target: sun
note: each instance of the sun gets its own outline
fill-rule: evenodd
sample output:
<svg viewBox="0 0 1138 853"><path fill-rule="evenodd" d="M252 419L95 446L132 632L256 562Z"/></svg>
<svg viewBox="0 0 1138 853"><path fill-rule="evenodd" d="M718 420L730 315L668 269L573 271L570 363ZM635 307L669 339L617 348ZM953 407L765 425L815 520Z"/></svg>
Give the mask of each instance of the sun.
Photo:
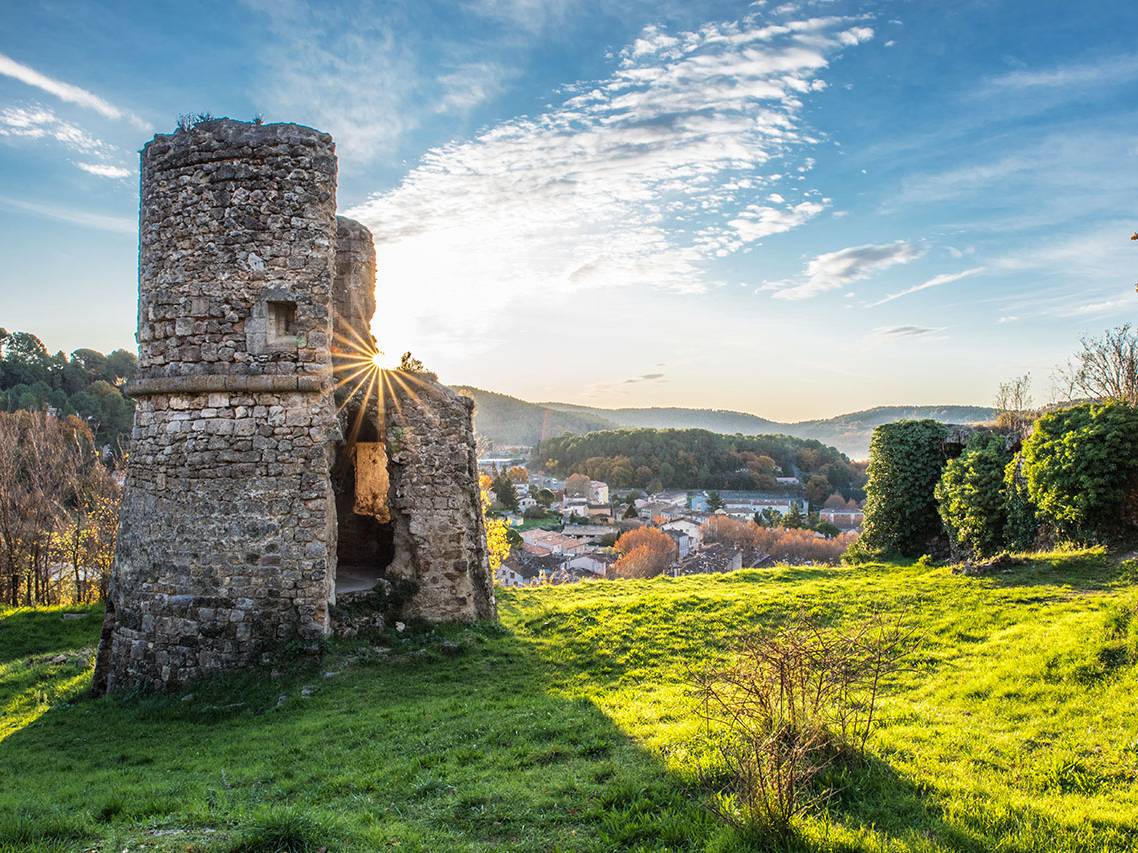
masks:
<svg viewBox="0 0 1138 853"><path fill-rule="evenodd" d="M385 367L385 355L380 351L376 351L371 357L371 363L375 368L382 369Z"/></svg>

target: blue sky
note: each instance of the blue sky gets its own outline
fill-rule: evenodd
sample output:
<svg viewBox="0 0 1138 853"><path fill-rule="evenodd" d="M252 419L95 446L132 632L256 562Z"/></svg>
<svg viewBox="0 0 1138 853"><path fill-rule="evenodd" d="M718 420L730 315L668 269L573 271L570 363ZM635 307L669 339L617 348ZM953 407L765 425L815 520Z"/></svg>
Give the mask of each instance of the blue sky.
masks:
<svg viewBox="0 0 1138 853"><path fill-rule="evenodd" d="M0 326L37 332L52 349L133 347L136 283L137 151L154 133L171 131L181 112L308 123L335 134L340 155L339 209L371 226L379 244L377 336L388 353L410 349L443 377L521 396L602 405L684 405L741 409L784 420L823 416L884 403L989 403L998 381L1031 371L1039 401L1051 395L1051 369L1068 358L1080 339L1135 317L1138 249L1126 239L1138 223L1138 6L1117 2L831 2L771 3L484 0L438 3L76 3L54 0L6 8L0 53Z"/></svg>

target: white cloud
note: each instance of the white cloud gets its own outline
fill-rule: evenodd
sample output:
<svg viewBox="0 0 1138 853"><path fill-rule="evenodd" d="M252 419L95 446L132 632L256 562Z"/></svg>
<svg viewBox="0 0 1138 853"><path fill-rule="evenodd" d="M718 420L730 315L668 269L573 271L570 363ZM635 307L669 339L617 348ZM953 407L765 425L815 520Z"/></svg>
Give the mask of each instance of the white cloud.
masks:
<svg viewBox="0 0 1138 853"><path fill-rule="evenodd" d="M956 273L937 275L919 284L898 292L892 293L873 303L866 307L875 307L914 293L952 283L976 275L985 271L985 267L975 267Z"/></svg>
<svg viewBox="0 0 1138 853"><path fill-rule="evenodd" d="M81 162L76 162L75 165L82 170L96 176L110 178L124 178L130 176L131 170L122 167L105 164L100 164Z"/></svg>
<svg viewBox="0 0 1138 853"><path fill-rule="evenodd" d="M504 90L504 82L514 76L514 72L497 64L481 62L464 64L438 78L438 82L442 88L444 93L436 105L436 111L442 113L469 110L498 95Z"/></svg>
<svg viewBox="0 0 1138 853"><path fill-rule="evenodd" d="M850 247L819 255L808 262L802 274L793 279L765 283L761 289L774 291L774 298L793 300L807 299L863 279L890 267L911 262L922 256L922 250L905 241L898 241L890 244L873 244Z"/></svg>
<svg viewBox="0 0 1138 853"><path fill-rule="evenodd" d="M86 211L38 203L0 195L0 206L42 217L70 223L114 233L132 235L137 233L137 219L90 213Z"/></svg>
<svg viewBox="0 0 1138 853"><path fill-rule="evenodd" d="M923 327L912 325L904 325L900 326L877 328L874 333L879 337L886 339L900 339L918 337L926 337L939 334L945 331L941 328Z"/></svg>
<svg viewBox="0 0 1138 853"><path fill-rule="evenodd" d="M0 137L30 140L52 140L78 154L106 161L119 160L122 156L120 149L93 136L81 128L56 116L51 110L41 106L25 107L7 107L0 110ZM106 177L124 177L130 174L128 170L108 162L99 163L75 162L76 166L90 173Z"/></svg>
<svg viewBox="0 0 1138 853"><path fill-rule="evenodd" d="M89 91L74 85L54 79L16 61L4 54L0 54L0 75L9 77L53 95L61 100L95 111L110 119L125 119L142 129L147 129L148 125L133 114L118 107Z"/></svg>
<svg viewBox="0 0 1138 853"><path fill-rule="evenodd" d="M788 231L801 225L825 209L825 203L810 201L784 208L777 208L761 205L750 205L736 218L727 223L737 232L740 240L744 242L750 242L771 235Z"/></svg>
<svg viewBox="0 0 1138 853"><path fill-rule="evenodd" d="M391 150L399 138L417 124L414 102L423 75L414 58L414 46L402 39L392 27L390 12L368 2L347 12L330 4L307 4L294 0L246 0L246 5L263 14L271 37L259 42L260 64L264 72L255 88L265 110L318 127L334 135L339 153L350 160L367 161Z"/></svg>
<svg viewBox="0 0 1138 853"><path fill-rule="evenodd" d="M1120 56L1109 57L1086 63L1071 64L1048 69L1020 69L990 79L985 86L984 94L1011 93L1045 89L1068 90L1075 87L1091 85L1098 86L1125 83L1138 77L1138 57L1129 54Z"/></svg>
<svg viewBox="0 0 1138 853"><path fill-rule="evenodd" d="M58 118L52 111L42 107L8 107L0 110L0 136L19 137L33 139L50 138L80 153L93 154L105 154L111 152L113 148L75 125Z"/></svg>
<svg viewBox="0 0 1138 853"><path fill-rule="evenodd" d="M744 249L750 241L796 228L823 210L829 200L798 181L810 164L803 153L817 142L800 117L806 99L821 88L818 76L836 52L871 35L868 30L831 17L765 28L754 21L708 24L695 31L670 34L651 27L618 54L618 65L608 78L569 86L567 99L537 115L502 122L469 139L430 149L396 189L376 194L347 213L373 227L379 248L380 286L389 322L415 326L415 335L468 351L479 335L471 328L472 317L491 330L493 314L510 305L550 300L583 290L633 287L674 292L699 292L719 284L708 262Z"/></svg>

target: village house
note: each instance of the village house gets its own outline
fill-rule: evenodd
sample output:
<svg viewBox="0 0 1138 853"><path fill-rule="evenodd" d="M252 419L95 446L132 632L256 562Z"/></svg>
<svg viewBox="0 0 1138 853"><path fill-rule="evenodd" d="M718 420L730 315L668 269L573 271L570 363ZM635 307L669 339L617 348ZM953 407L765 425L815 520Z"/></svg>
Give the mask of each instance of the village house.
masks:
<svg viewBox="0 0 1138 853"><path fill-rule="evenodd" d="M615 555L611 552L594 551L590 553L577 555L569 558L561 566L570 573L577 572L599 577L605 577L609 566L615 561Z"/></svg>
<svg viewBox="0 0 1138 853"><path fill-rule="evenodd" d="M671 572L677 577L685 575L730 572L745 567L751 568L770 564L771 557L753 548L740 548L721 543L712 543L678 561Z"/></svg>
<svg viewBox="0 0 1138 853"><path fill-rule="evenodd" d="M682 517L661 524L661 529L670 534L674 532L686 536L689 540L689 550L698 550L702 544L702 527L700 523L690 517Z"/></svg>
<svg viewBox="0 0 1138 853"><path fill-rule="evenodd" d="M532 554L545 555L581 554L590 547L587 543L572 537L566 536L558 532L535 529L530 529L520 534L524 543L523 547Z"/></svg>
<svg viewBox="0 0 1138 853"><path fill-rule="evenodd" d="M561 534L579 541L591 543L605 536L616 534L616 528L610 525L596 525L580 524L578 525L567 525L563 527Z"/></svg>
<svg viewBox="0 0 1138 853"><path fill-rule="evenodd" d="M823 508L819 513L820 520L828 522L844 530L854 530L860 528L864 520L864 515L861 509L829 508Z"/></svg>

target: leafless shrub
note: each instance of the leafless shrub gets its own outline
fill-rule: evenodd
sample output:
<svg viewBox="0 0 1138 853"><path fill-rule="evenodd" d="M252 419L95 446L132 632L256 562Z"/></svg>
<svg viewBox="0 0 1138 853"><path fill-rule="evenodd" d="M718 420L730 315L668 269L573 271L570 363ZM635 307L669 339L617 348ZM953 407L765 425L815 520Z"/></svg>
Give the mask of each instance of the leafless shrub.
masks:
<svg viewBox="0 0 1138 853"><path fill-rule="evenodd" d="M819 775L838 757L863 755L868 738L878 721L878 704L884 682L901 667L918 643L914 630L872 616L846 632L823 626L802 615L776 631L745 636L730 662L693 675L695 691L715 759L696 768L702 782L713 791L712 808L719 818L739 829L787 832L794 817L822 805L830 794L815 784Z"/></svg>
<svg viewBox="0 0 1138 853"><path fill-rule="evenodd" d="M1097 400L1114 400L1138 406L1138 333L1128 323L1106 332L1099 338L1086 337L1081 340L1081 349L1067 366L1059 370L1056 376L1057 384L1068 401L1084 399Z"/></svg>
<svg viewBox="0 0 1138 853"><path fill-rule="evenodd" d="M1038 413L1034 410L1031 392L1031 378L1029 373L1000 384L994 401L997 412L996 422L998 426L1006 428L1024 437Z"/></svg>

